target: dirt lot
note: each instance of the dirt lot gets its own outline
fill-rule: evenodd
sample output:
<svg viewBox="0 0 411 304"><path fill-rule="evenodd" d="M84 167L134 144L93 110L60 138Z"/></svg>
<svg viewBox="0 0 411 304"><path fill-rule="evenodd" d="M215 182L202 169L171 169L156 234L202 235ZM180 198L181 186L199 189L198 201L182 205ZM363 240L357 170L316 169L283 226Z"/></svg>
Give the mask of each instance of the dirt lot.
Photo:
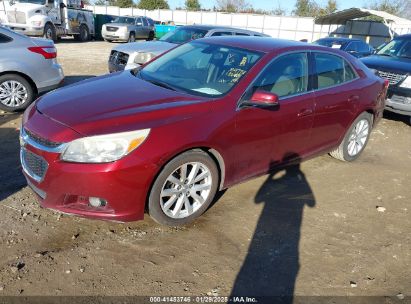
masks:
<svg viewBox="0 0 411 304"><path fill-rule="evenodd" d="M343 295L393 296L395 300L411 294L410 270L411 266L411 128L400 115L387 115L374 131L368 146L360 159L352 164L342 163L326 155L303 163L301 167L258 178L227 190L209 211L193 224L183 228L166 228L155 224L147 215L144 221L120 224L71 217L40 208L20 172L18 132L21 114L3 114L0 118L0 295L228 295L234 290L236 294L269 295L278 294L345 296ZM59 60L70 83L85 78L106 73L108 55L113 44L94 42L79 44L65 41L57 44Z"/></svg>

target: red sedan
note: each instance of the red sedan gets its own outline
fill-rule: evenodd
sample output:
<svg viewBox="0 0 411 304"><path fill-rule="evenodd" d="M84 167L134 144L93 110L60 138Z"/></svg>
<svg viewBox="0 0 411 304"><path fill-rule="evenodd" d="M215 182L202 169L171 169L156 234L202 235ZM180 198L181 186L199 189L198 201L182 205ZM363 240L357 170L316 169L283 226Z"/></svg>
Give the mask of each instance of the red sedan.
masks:
<svg viewBox="0 0 411 304"><path fill-rule="evenodd" d="M63 212L88 217L120 221L142 220L145 210L158 222L167 225L185 224L202 214L209 206L217 191L270 171L274 164L278 165L329 152L332 156L345 161L353 161L360 155L367 143L371 130L382 116L387 85L356 59L341 51L303 43L256 37L230 37L226 36L193 41L172 50L140 69L99 77L72 85L43 96L25 111L21 133L21 160L24 173L30 186L38 196L42 205Z"/></svg>

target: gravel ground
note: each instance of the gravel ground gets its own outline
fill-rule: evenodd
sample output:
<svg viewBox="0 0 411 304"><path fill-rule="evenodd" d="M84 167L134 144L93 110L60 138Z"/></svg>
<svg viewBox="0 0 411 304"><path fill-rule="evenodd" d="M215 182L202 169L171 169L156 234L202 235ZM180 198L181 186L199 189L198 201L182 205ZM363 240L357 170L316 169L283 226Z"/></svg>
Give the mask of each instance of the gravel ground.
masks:
<svg viewBox="0 0 411 304"><path fill-rule="evenodd" d="M369 144L359 160L350 164L340 162L326 155L304 162L301 166L258 178L234 187L224 192L212 208L191 225L181 228L168 228L157 225L147 215L143 221L121 224L71 217L40 208L35 197L28 188L20 171L18 133L22 114L2 114L0 120L0 296L11 295L229 295L233 290L239 294L268 295L291 294L309 296L343 296L350 295L373 296L393 296L395 300L411 294L411 218L410 214L411 188L411 129L403 116L388 114L373 132ZM107 72L107 59L113 44L102 42L77 43L65 41L57 44L59 61L63 66L68 84Z"/></svg>

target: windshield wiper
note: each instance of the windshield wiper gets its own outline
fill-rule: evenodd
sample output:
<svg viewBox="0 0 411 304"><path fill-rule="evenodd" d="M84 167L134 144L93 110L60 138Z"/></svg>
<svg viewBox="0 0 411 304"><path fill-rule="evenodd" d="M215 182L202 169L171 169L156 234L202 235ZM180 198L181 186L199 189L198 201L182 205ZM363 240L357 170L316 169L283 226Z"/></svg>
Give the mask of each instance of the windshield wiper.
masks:
<svg viewBox="0 0 411 304"><path fill-rule="evenodd" d="M170 85L166 83L156 80L152 80L144 79L147 81L155 85L168 89L173 91L177 91L177 89Z"/></svg>
<svg viewBox="0 0 411 304"><path fill-rule="evenodd" d="M394 57L394 56L390 54L382 53L381 54L377 53L377 55L383 56Z"/></svg>

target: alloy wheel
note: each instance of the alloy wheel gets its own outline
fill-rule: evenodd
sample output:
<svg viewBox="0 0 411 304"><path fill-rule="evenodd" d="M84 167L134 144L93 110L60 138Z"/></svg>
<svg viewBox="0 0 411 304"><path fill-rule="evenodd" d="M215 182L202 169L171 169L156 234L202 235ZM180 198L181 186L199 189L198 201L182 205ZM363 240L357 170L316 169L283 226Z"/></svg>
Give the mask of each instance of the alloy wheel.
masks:
<svg viewBox="0 0 411 304"><path fill-rule="evenodd" d="M28 95L27 89L24 85L19 82L15 80L7 80L0 84L0 102L4 105L10 107L18 107L22 105L27 101Z"/></svg>
<svg viewBox="0 0 411 304"><path fill-rule="evenodd" d="M362 119L357 122L357 123L354 128L353 128L348 141L348 154L351 156L355 156L361 152L361 151L364 147L369 133L370 128L369 127L369 123L366 119Z"/></svg>
<svg viewBox="0 0 411 304"><path fill-rule="evenodd" d="M205 202L208 198L210 194L212 183L212 176L209 168L205 165L199 162L189 162L191 163L186 163L177 168L173 173L168 176L162 188L160 195L160 204L163 211L169 218L178 219L185 218L196 212Z"/></svg>

